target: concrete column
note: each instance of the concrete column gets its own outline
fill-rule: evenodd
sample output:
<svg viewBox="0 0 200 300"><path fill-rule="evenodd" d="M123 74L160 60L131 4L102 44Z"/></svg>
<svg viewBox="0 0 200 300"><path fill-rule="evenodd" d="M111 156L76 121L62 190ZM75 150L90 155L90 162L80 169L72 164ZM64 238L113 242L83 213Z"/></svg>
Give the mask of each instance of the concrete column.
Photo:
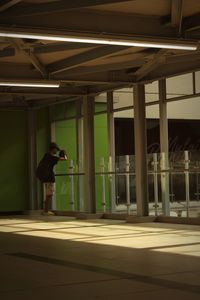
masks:
<svg viewBox="0 0 200 300"><path fill-rule="evenodd" d="M112 91L107 93L107 124L108 136L108 140L109 160L110 168L109 166L110 171L114 172L115 170L115 126L114 121L113 102L113 93ZM115 175L113 174L114 175L110 175L110 212L114 212L116 209L116 202L115 183Z"/></svg>
<svg viewBox="0 0 200 300"><path fill-rule="evenodd" d="M167 108L166 97L166 79L163 79L159 81L159 102L160 124L160 141L161 163L161 169L164 170L168 170L169 166L169 162L168 153L169 153L168 130ZM164 171L161 175L161 192L162 202L163 214L169 217L170 213L170 209L169 192L169 173Z"/></svg>
<svg viewBox="0 0 200 300"><path fill-rule="evenodd" d="M137 216L148 216L149 212L148 197L148 183L147 160L147 140L146 123L145 100L145 90L143 84L139 84L134 87L134 121L135 143L135 154L136 176L136 189L137 211Z"/></svg>
<svg viewBox="0 0 200 300"><path fill-rule="evenodd" d="M89 213L96 213L96 204L95 177L95 163L94 140L94 107L95 101L94 97L89 96L85 96L83 99L84 122L84 162L85 180L84 184L85 190L85 211Z"/></svg>
<svg viewBox="0 0 200 300"><path fill-rule="evenodd" d="M31 210L35 210L40 208L39 206L37 194L37 181L36 177L37 159L37 149L36 134L37 132L36 127L37 129L36 120L36 111L32 110L29 110L27 114L28 114L28 161L29 181L29 209Z"/></svg>

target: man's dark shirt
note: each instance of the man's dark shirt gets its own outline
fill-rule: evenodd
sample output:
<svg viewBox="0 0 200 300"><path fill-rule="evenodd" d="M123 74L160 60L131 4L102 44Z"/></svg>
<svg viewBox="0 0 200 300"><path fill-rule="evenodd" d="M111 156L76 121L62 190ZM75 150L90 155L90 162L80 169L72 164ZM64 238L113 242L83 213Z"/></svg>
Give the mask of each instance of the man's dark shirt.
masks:
<svg viewBox="0 0 200 300"><path fill-rule="evenodd" d="M55 182L55 177L54 170L53 170L55 165L58 163L59 159L59 157L55 156L50 153L46 153L41 161L42 166L44 169L45 167L47 172L46 173L47 175L45 179L45 182Z"/></svg>

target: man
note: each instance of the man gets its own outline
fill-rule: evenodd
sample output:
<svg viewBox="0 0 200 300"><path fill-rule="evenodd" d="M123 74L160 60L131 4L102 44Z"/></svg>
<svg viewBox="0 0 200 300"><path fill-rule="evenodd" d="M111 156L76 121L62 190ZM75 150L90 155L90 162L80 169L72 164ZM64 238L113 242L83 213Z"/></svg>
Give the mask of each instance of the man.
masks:
<svg viewBox="0 0 200 300"><path fill-rule="evenodd" d="M49 152L45 154L41 161L40 162L37 169L37 177L44 185L45 192L44 213L46 215L55 215L50 211L49 211L52 201L55 190L55 181L54 166L59 162L57 161L62 161L67 160L67 157L65 151L60 149L56 143L52 142L49 146ZM59 150L59 156L55 156L58 152Z"/></svg>

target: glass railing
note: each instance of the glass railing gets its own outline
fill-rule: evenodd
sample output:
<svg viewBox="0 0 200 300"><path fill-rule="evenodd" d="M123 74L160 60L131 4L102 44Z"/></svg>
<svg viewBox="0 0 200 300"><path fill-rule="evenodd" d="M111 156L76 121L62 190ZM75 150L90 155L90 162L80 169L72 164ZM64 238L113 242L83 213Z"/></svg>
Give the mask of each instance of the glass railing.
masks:
<svg viewBox="0 0 200 300"><path fill-rule="evenodd" d="M149 206L149 215L162 215L184 217L196 217L200 215L200 151L191 151L193 152L183 151L185 152L161 153L148 154L147 158L148 172ZM129 155L116 157L115 161L110 157L100 157L96 159L96 206L98 212L124 213L129 215L137 213L136 190L135 156ZM57 169L56 182L56 196L54 202L54 208L58 210L77 211L84 211L84 173L81 162L77 163L72 160L67 162L65 166L63 164L61 170Z"/></svg>

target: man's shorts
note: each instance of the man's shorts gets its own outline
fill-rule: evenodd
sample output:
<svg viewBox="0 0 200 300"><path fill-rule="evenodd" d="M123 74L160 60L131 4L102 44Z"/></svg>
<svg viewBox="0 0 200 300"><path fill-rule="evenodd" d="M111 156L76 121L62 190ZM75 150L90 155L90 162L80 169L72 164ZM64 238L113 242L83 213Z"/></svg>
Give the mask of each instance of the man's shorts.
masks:
<svg viewBox="0 0 200 300"><path fill-rule="evenodd" d="M55 192L55 183L51 182L46 182L48 183L44 183L45 195L48 196L53 196Z"/></svg>

